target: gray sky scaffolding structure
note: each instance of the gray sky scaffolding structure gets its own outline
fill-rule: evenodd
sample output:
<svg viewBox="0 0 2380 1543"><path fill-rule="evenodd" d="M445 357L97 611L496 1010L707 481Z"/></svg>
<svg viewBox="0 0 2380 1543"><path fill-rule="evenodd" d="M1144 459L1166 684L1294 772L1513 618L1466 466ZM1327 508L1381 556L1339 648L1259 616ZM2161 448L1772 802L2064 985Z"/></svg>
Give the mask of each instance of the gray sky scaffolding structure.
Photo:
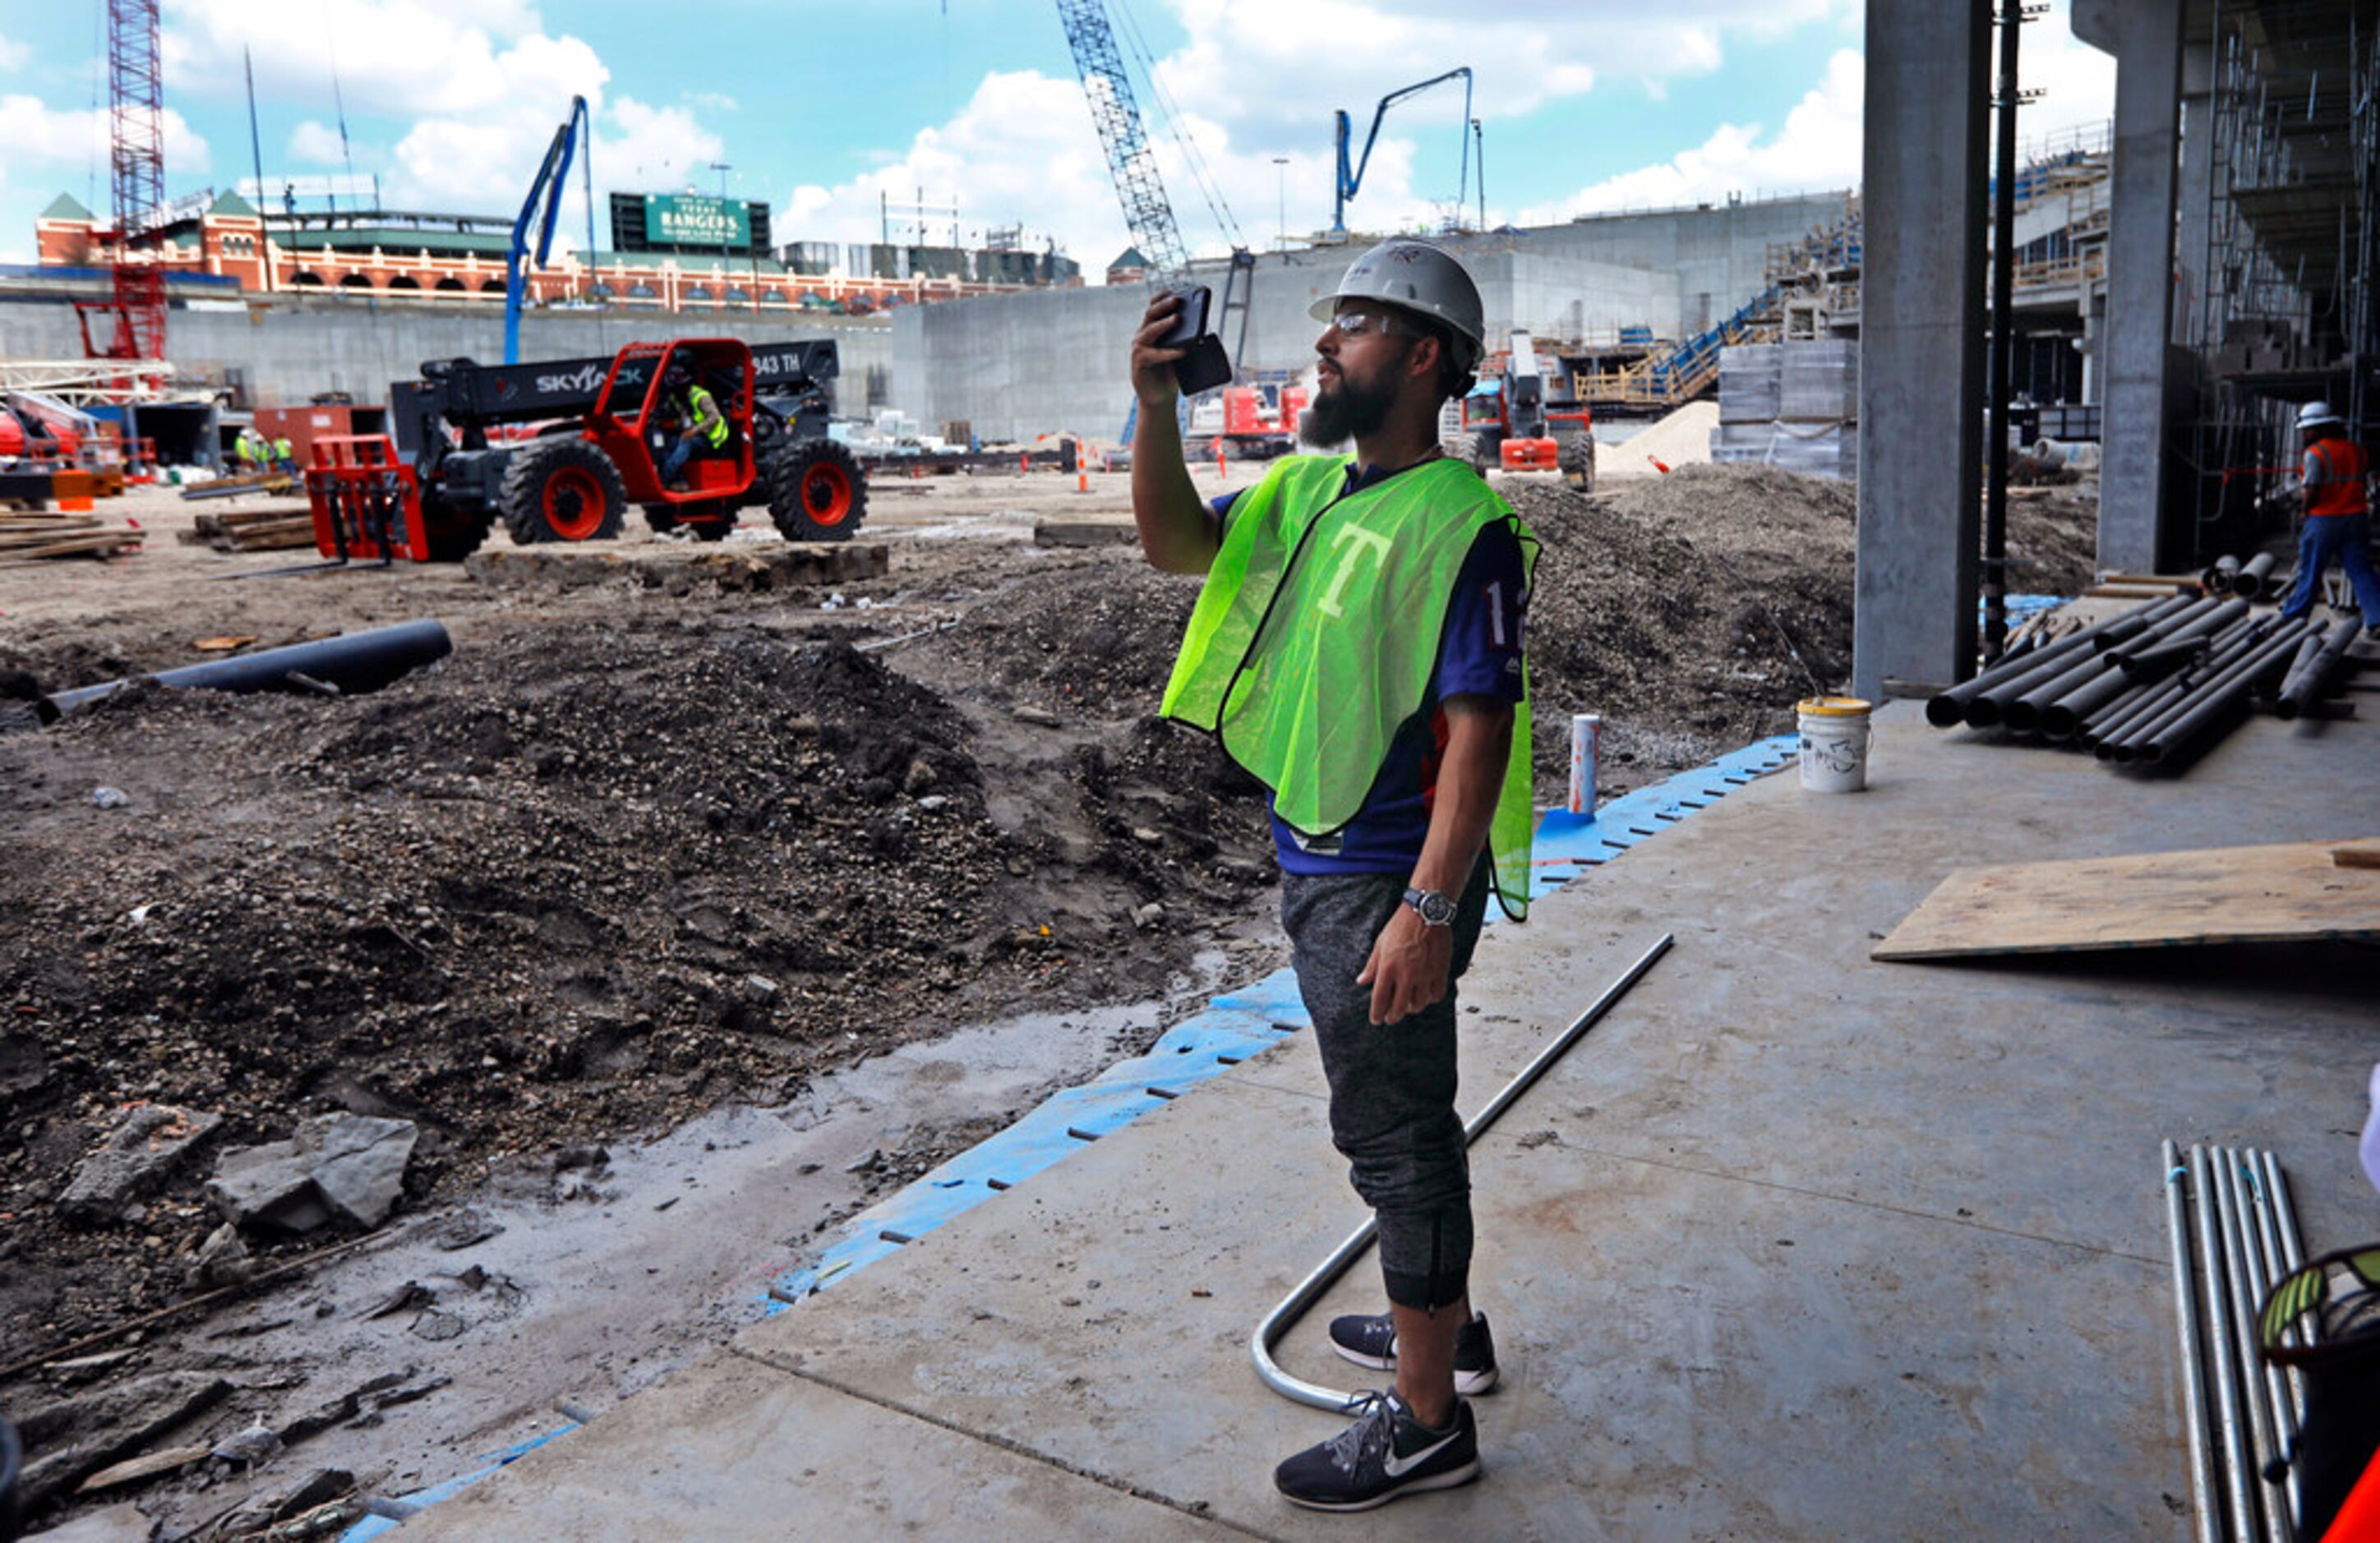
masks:
<svg viewBox="0 0 2380 1543"><path fill-rule="evenodd" d="M1178 273L1189 261L1174 213L1166 195L1103 0L1058 0L1058 7L1134 243L1151 265L1152 276Z"/></svg>

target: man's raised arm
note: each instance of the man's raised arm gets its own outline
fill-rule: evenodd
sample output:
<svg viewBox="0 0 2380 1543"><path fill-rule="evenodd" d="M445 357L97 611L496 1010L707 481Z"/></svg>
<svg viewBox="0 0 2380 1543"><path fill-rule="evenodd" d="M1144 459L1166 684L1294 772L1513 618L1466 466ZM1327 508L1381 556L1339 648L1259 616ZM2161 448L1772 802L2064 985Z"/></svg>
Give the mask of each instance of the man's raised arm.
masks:
<svg viewBox="0 0 2380 1543"><path fill-rule="evenodd" d="M1134 512L1145 556L1152 566L1168 573L1202 574L1208 571L1220 543L1220 524L1196 492L1184 461L1176 414L1180 392L1172 366L1186 351L1157 344L1172 324L1182 301L1172 294L1160 294L1152 301L1133 341L1129 369L1138 408L1130 465Z"/></svg>

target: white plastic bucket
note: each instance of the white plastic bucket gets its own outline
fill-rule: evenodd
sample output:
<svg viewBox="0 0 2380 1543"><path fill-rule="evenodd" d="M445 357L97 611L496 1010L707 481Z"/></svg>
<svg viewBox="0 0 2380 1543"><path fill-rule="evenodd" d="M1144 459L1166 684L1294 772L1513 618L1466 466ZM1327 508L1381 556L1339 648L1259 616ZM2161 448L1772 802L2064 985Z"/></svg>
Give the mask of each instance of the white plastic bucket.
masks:
<svg viewBox="0 0 2380 1543"><path fill-rule="evenodd" d="M1803 699L1798 705L1800 736L1799 752L1801 783L1805 790L1828 793L1860 792L1865 786L1872 704L1864 699L1844 697L1819 697Z"/></svg>
<svg viewBox="0 0 2380 1543"><path fill-rule="evenodd" d="M1599 735L1601 720L1599 713L1581 713L1572 715L1572 749L1567 807L1571 814L1591 816L1595 813L1599 770Z"/></svg>

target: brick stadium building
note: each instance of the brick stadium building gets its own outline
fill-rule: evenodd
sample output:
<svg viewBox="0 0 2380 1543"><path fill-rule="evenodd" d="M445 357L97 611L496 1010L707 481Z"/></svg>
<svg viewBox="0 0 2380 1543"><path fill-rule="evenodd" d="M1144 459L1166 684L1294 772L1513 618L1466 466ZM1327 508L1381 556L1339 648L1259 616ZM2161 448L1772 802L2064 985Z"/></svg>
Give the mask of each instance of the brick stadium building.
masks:
<svg viewBox="0 0 2380 1543"><path fill-rule="evenodd" d="M333 290L404 301L503 303L512 221L500 217L388 211L300 212L267 216L234 191L187 202L143 249L155 250L170 273L229 278L250 293ZM662 310L814 310L858 315L905 304L1081 283L1075 264L1062 257L1004 251L972 253L936 248L856 248L870 255L867 275L799 271L775 257L753 253L596 252L590 263L571 253L528 273L528 302L532 305L604 304ZM43 269L86 270L109 263L115 255L106 224L71 196L62 194L35 220L37 263Z"/></svg>

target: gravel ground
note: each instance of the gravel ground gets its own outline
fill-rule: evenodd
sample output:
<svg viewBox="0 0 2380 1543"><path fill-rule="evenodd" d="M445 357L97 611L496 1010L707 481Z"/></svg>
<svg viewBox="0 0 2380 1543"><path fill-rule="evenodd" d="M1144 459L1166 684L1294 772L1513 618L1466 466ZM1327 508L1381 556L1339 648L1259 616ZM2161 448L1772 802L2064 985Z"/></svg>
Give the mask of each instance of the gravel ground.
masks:
<svg viewBox="0 0 2380 1543"><path fill-rule="evenodd" d="M1269 966L1271 862L1257 790L1196 736L1151 718L1196 584L1151 573L1127 546L1044 552L1024 541L1034 513L1115 514L1123 478L1079 503L1027 479L881 486L867 538L892 543L890 572L833 594L666 593L622 586L533 596L479 587L450 567L218 584L306 553L227 558L169 543L188 510L154 492L128 501L155 540L133 561L0 573L0 696L189 662L196 638L227 633L270 643L429 614L457 639L450 659L367 698L229 697L136 686L54 729L0 734L0 1363L37 1354L178 1300L205 1282L199 1250L219 1221L198 1190L213 1149L287 1137L298 1119L338 1109L417 1122L402 1217L475 1201L505 1171L741 1105L786 1101L869 1053L1008 1015L1161 998L1221 939L1251 972ZM1584 497L1536 478L1501 483L1546 545L1530 620L1541 795L1561 793L1571 711L1605 714L1607 796L1789 727L1793 701L1848 674L1854 505L1850 488L1755 468L1691 467ZM153 1193L108 1213L67 1218L55 1203L71 1172L130 1104L147 1100L222 1115L211 1149ZM2012 529L2023 589L2080 587L2092 512L2073 489L2025 500ZM199 1316L90 1379L257 1365L202 1343ZM905 1160L848 1180L849 1204L978 1133L922 1133ZM10 1408L60 1394L55 1377L0 1385ZM261 1265L322 1245L255 1242ZM183 1479L166 1502L194 1515L202 1481Z"/></svg>

